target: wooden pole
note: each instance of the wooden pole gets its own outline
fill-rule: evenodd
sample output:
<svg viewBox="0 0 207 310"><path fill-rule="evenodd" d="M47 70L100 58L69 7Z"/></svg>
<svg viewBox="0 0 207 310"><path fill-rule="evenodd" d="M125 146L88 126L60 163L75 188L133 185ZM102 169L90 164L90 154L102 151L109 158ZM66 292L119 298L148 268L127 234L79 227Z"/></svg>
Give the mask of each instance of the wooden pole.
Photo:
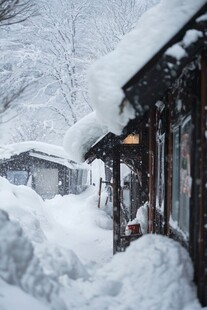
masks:
<svg viewBox="0 0 207 310"><path fill-rule="evenodd" d="M100 179L99 186L98 198L99 196L98 201L98 208L100 208L101 199L101 195L102 183L102 176Z"/></svg>
<svg viewBox="0 0 207 310"><path fill-rule="evenodd" d="M149 177L149 217L148 228L148 232L151 233L153 232L153 169L154 165L153 146L153 126L152 122L153 116L153 111L151 110L149 114Z"/></svg>
<svg viewBox="0 0 207 310"><path fill-rule="evenodd" d="M121 250L120 247L120 198L120 157L119 150L120 149L116 148L113 153L113 254L117 253L116 252Z"/></svg>
<svg viewBox="0 0 207 310"><path fill-rule="evenodd" d="M207 266L207 262L205 260L205 251L204 247L205 247L207 241L203 239L207 235L204 231L204 227L205 223L204 218L207 212L205 209L206 204L205 199L205 174L206 164L205 160L206 152L206 139L205 135L206 129L206 122L207 88L207 78L206 76L207 72L207 67L206 54L204 51L201 56L201 101L200 124L200 138L201 142L200 175L200 182L199 205L197 206L199 209L199 222L198 241L197 239L198 245L199 256L198 265L199 263L198 270L198 295L203 305L207 302L207 299L205 290L207 290L207 283L206 277L205 270Z"/></svg>

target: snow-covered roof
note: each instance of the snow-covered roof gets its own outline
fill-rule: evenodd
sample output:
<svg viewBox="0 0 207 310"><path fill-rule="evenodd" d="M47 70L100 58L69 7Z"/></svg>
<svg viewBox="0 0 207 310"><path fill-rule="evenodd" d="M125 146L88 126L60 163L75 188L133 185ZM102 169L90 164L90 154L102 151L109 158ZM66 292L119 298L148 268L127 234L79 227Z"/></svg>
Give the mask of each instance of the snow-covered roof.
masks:
<svg viewBox="0 0 207 310"><path fill-rule="evenodd" d="M207 2L206 0L161 0L159 4L147 11L139 20L136 28L125 36L114 51L103 57L92 66L89 72L89 94L92 105L95 111L88 115L69 129L65 137L64 146L71 159L79 162L84 161L84 156L93 144L96 142L108 132L112 132L116 135L120 135L128 122L136 116L134 108L125 97L123 88L130 79L138 72L176 35ZM202 37L202 32L192 29L188 29L183 39L182 44L178 43L168 48L164 51L165 55L173 57L179 61L186 56L186 49L190 44L195 43L198 39ZM206 20L206 15L203 15L202 20ZM122 103L122 109L119 108ZM201 18L196 20L200 21Z"/></svg>
<svg viewBox="0 0 207 310"><path fill-rule="evenodd" d="M97 61L92 67L89 73L89 91L91 103L95 109L98 119L112 132L116 134L120 134L129 121L135 117L135 113L131 105L127 101L124 107L124 111L120 112L120 105L124 98L124 93L122 89L126 82L130 79L148 63L150 59L166 45L168 41L180 31L206 2L206 0L161 0L159 4L149 10L141 16L135 29L125 36L114 51ZM179 56L179 51L172 50L167 53L173 53Z"/></svg>
<svg viewBox="0 0 207 310"><path fill-rule="evenodd" d="M85 157L84 157L86 153L94 143L107 134L107 128L101 124L98 120L95 112L92 112L84 117L79 121L71 127L69 129L66 133L63 144L69 158L77 162L83 162Z"/></svg>
<svg viewBox="0 0 207 310"><path fill-rule="evenodd" d="M68 153L65 151L63 147L46 143L37 141L25 141L27 142L22 142L6 145L0 145L0 160L10 159L13 156L18 155L25 152L29 152L31 156L39 158L60 164L73 169L76 168L83 168L83 165L79 165L74 162L72 162L70 158ZM86 168L89 166L85 164L84 167Z"/></svg>

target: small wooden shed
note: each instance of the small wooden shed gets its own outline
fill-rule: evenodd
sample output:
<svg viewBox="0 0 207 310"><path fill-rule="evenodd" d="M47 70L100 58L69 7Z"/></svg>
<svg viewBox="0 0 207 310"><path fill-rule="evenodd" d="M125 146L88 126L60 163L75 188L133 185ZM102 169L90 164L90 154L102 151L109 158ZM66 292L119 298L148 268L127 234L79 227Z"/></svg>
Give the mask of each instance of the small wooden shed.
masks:
<svg viewBox="0 0 207 310"><path fill-rule="evenodd" d="M1 146L0 151L0 176L7 178L12 183L18 185L26 185L32 188L44 199L48 199L53 198L56 194L64 195L72 193L73 194L77 194L83 191L87 187L89 178L89 167L86 165L79 165L68 159L67 153L60 147L49 144L38 142L24 142L5 146Z"/></svg>

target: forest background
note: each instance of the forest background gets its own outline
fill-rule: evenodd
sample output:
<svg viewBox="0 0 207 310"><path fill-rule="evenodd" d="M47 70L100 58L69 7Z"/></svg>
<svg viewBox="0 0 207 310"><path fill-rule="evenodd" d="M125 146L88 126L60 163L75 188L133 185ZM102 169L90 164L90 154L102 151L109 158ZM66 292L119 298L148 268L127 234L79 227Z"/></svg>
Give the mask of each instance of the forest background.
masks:
<svg viewBox="0 0 207 310"><path fill-rule="evenodd" d="M12 102L9 109L0 111L0 123L1 139L4 144L30 140L47 142L61 145L66 130L78 120L93 110L88 97L87 82L87 71L91 64L97 59L113 50L124 35L134 28L140 16L148 9L156 4L159 0L105 0L101 1L93 0L30 0L31 7L27 19L19 23L1 26L0 37L0 94L3 102Z"/></svg>

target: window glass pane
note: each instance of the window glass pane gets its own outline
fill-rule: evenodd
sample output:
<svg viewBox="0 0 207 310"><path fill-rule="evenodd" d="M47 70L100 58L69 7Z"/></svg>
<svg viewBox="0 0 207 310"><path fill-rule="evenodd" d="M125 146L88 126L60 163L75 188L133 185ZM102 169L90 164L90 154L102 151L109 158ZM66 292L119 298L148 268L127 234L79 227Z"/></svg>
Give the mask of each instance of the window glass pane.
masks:
<svg viewBox="0 0 207 310"><path fill-rule="evenodd" d="M27 184L28 176L28 172L26 171L14 171L10 170L12 171L7 171L7 179L8 179L10 183L17 185L25 185Z"/></svg>
<svg viewBox="0 0 207 310"><path fill-rule="evenodd" d="M157 182L156 201L156 206L162 213L164 210L164 185L165 181L164 176L164 165L165 147L165 134L163 134L157 136L157 150L158 154L157 158Z"/></svg>
<svg viewBox="0 0 207 310"><path fill-rule="evenodd" d="M191 155L190 157L191 151L191 119L192 118L188 117L183 124L181 128L180 155L180 204L179 221L179 225L182 230L187 233L188 233L189 229L189 213L190 205L191 187L191 183L192 183L190 167Z"/></svg>
<svg viewBox="0 0 207 310"><path fill-rule="evenodd" d="M126 164L121 163L120 168L120 173L122 190L121 213L121 220L122 226L126 227L125 226L128 221L132 219L131 216L131 173L132 173L128 166L124 165Z"/></svg>
<svg viewBox="0 0 207 310"><path fill-rule="evenodd" d="M183 122L181 126L174 129L173 134L173 175L172 202L171 225L175 228L184 232L185 236L188 236L189 230L189 215L190 207L191 185L192 181L190 168L191 160L191 144L192 134L191 136L192 126L191 118L189 115Z"/></svg>
<svg viewBox="0 0 207 310"><path fill-rule="evenodd" d="M172 201L172 219L178 223L179 213L180 185L179 186L180 180L179 181L180 175L180 140L179 127L178 127L174 130L173 135L173 178Z"/></svg>

